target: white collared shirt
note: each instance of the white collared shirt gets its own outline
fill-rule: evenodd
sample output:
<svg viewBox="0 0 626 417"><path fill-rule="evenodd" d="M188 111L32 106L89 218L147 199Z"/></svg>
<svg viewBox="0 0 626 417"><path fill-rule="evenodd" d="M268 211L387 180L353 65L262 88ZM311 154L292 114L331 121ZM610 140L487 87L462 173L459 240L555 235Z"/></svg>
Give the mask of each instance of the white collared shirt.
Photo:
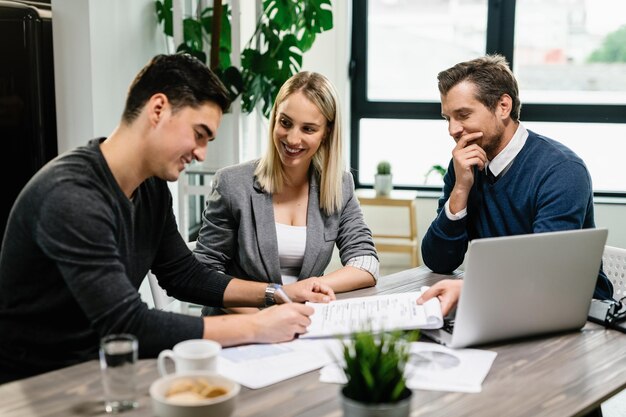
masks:
<svg viewBox="0 0 626 417"><path fill-rule="evenodd" d="M525 127L520 122L513 137L507 145L499 154L495 156L493 160L487 162L485 168L489 167L489 168L493 175L497 177L514 159L524 146L529 135ZM450 212L449 200L445 203L444 207L446 215L450 220L459 220L463 218L467 215L467 209L465 208L454 214Z"/></svg>
<svg viewBox="0 0 626 417"><path fill-rule="evenodd" d="M522 149L529 135L525 127L520 123L514 135L511 140L503 150L490 161L488 161L486 166L489 168L493 175L497 177L513 160Z"/></svg>

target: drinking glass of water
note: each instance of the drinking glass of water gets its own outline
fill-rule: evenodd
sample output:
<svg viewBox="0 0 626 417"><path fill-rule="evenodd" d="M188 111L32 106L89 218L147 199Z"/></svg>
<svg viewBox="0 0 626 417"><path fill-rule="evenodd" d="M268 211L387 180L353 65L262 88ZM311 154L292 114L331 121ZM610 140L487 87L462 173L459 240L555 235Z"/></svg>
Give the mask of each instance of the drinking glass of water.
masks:
<svg viewBox="0 0 626 417"><path fill-rule="evenodd" d="M136 336L129 334L112 334L102 338L100 344L100 366L102 373L102 377L105 401L105 408L108 413L117 413L126 410L132 409L137 407L138 403L136 395L136 365L138 357L138 342Z"/></svg>

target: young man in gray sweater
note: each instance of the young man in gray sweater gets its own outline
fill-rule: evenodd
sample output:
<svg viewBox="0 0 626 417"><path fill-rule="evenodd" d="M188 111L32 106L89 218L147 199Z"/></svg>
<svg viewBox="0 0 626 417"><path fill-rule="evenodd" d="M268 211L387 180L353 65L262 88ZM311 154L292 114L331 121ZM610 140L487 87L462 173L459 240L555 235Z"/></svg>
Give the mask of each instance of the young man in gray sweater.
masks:
<svg viewBox="0 0 626 417"><path fill-rule="evenodd" d="M318 280L305 280L285 287L286 294L295 302L264 309L257 314L202 318L149 309L141 300L137 289L150 269L169 294L181 300L212 306L263 306L275 303L265 283L244 281L209 269L197 261L178 232L167 181L176 181L187 163L204 160L208 142L213 140L224 112L230 104L228 93L219 80L203 63L187 55L158 55L146 65L131 84L121 122L109 137L93 139L86 145L60 155L40 170L24 188L15 203L8 221L0 257L0 383L41 373L96 358L100 337L114 333L132 333L139 338L140 357L151 357L185 339L204 338L216 340L225 346L254 342L276 342L289 340L306 331L313 309L300 303L307 300L326 301L335 298L332 290Z"/></svg>

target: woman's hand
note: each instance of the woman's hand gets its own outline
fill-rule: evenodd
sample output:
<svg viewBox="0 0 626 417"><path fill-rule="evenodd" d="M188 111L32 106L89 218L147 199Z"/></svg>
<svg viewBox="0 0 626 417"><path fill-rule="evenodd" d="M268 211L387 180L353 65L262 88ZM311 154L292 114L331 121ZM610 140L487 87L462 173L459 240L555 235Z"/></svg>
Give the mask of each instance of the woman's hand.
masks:
<svg viewBox="0 0 626 417"><path fill-rule="evenodd" d="M286 285L283 288L291 300L295 302L304 302L308 301L315 302L321 302L325 303L336 299L335 294L331 287L324 283L323 283L321 279L316 277L312 277Z"/></svg>

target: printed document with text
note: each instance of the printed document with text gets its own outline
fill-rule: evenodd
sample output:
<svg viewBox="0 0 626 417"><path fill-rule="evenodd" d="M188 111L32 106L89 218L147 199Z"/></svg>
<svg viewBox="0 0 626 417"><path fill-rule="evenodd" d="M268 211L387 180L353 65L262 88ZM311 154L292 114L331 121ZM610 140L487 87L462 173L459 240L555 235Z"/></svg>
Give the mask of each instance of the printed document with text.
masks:
<svg viewBox="0 0 626 417"><path fill-rule="evenodd" d="M311 317L312 322L305 333L299 338L327 337L345 335L364 330L370 330L375 332L424 328L440 328L444 324L439 299L434 297L422 305L418 305L416 301L426 288L425 286L422 291L362 297L338 300L327 303L306 303L316 310Z"/></svg>

